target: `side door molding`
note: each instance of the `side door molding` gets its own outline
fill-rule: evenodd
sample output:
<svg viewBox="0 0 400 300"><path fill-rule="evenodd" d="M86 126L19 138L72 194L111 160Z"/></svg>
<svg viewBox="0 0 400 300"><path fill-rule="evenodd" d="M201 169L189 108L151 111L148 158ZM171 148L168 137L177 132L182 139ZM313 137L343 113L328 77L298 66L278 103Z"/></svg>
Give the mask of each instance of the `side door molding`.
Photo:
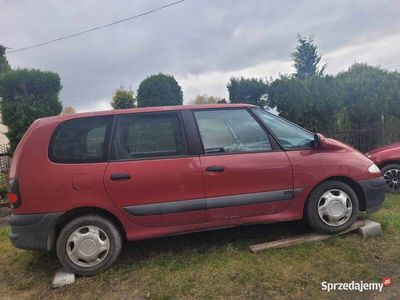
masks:
<svg viewBox="0 0 400 300"><path fill-rule="evenodd" d="M165 202L141 205L129 206L125 207L125 210L129 213L136 216L145 216L165 214L199 210L248 205L270 202L290 200L300 194L303 190L303 188L299 188L292 190L280 190L247 194L233 195L207 198L203 199L195 199Z"/></svg>

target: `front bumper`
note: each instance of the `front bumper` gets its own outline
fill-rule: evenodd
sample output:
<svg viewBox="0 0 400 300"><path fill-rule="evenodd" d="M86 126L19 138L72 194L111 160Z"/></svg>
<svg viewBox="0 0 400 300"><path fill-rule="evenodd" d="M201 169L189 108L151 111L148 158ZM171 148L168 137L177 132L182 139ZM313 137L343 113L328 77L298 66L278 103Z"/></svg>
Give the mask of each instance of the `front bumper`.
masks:
<svg viewBox="0 0 400 300"><path fill-rule="evenodd" d="M33 250L41 250L50 251L53 244L54 234L54 228L57 218L63 213L48 213L44 214L28 214L18 215L12 214L9 223L11 227L11 231L9 238L13 245L18 248Z"/></svg>
<svg viewBox="0 0 400 300"><path fill-rule="evenodd" d="M384 202L386 186L386 182L383 176L368 180L358 182L361 187L364 195L364 205L359 207L360 209L369 213L379 210L383 203Z"/></svg>

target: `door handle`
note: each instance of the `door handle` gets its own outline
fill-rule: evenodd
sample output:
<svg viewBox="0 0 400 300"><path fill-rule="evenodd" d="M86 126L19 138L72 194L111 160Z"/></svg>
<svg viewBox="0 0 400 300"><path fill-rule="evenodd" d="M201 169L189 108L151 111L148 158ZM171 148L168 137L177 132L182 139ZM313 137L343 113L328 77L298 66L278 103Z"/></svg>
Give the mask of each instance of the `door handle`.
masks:
<svg viewBox="0 0 400 300"><path fill-rule="evenodd" d="M117 181L120 180L128 180L132 177L128 174L122 173L113 173L115 174L111 174L111 180Z"/></svg>
<svg viewBox="0 0 400 300"><path fill-rule="evenodd" d="M207 166L205 170L208 172L224 172L224 167L218 166L209 166L208 168Z"/></svg>

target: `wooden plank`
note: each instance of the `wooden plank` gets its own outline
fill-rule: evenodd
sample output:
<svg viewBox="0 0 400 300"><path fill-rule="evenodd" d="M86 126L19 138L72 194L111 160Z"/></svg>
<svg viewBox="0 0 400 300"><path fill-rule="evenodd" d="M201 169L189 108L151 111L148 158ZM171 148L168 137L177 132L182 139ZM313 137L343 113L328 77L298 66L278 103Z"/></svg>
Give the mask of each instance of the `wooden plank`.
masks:
<svg viewBox="0 0 400 300"><path fill-rule="evenodd" d="M280 248L287 247L307 242L316 241L320 241L328 239L332 236L331 235L323 234L308 234L304 235L301 235L293 237L286 238L275 241L258 244L250 246L250 250L254 253L267 249L276 248Z"/></svg>
<svg viewBox="0 0 400 300"><path fill-rule="evenodd" d="M364 226L365 224L365 220L361 219L359 219L355 221L351 227L344 231L338 233L337 235L343 235L350 232L358 229Z"/></svg>
<svg viewBox="0 0 400 300"><path fill-rule="evenodd" d="M280 248L287 247L307 242L321 241L326 240L336 235L342 235L352 231L356 230L365 225L365 221L360 219L359 219L348 229L344 231L337 234L321 234L316 232L307 234L290 237L274 241L253 245L249 246L250 250L254 253L267 249L276 248Z"/></svg>

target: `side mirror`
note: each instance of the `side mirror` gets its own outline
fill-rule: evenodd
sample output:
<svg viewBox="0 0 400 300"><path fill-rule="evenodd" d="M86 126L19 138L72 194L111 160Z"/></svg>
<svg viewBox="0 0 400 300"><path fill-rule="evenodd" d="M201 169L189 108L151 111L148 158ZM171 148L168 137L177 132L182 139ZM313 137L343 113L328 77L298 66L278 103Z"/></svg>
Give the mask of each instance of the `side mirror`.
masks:
<svg viewBox="0 0 400 300"><path fill-rule="evenodd" d="M320 148L322 144L323 144L325 140L325 136L319 133L315 133L314 136L314 147L316 148Z"/></svg>

